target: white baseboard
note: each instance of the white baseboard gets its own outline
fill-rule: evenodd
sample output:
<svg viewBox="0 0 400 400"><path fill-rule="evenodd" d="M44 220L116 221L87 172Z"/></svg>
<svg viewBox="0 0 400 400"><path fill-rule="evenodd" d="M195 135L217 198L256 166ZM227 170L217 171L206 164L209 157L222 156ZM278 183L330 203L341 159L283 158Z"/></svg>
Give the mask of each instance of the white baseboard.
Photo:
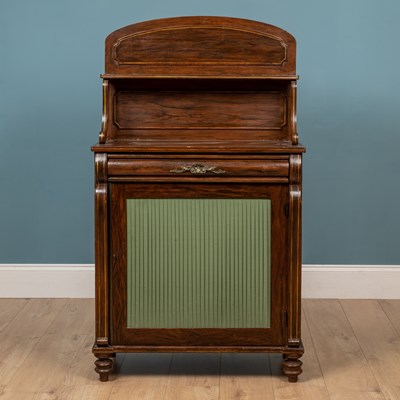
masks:
<svg viewBox="0 0 400 400"><path fill-rule="evenodd" d="M90 298L94 297L94 264L0 264L0 297L7 298Z"/></svg>
<svg viewBox="0 0 400 400"><path fill-rule="evenodd" d="M400 265L303 265L303 285L302 290L303 298L330 298L353 299L400 299Z"/></svg>
<svg viewBox="0 0 400 400"><path fill-rule="evenodd" d="M400 299L400 265L303 265L303 288L302 292L303 298L337 298ZM94 297L94 266L90 264L0 264L0 297L7 298L90 298Z"/></svg>

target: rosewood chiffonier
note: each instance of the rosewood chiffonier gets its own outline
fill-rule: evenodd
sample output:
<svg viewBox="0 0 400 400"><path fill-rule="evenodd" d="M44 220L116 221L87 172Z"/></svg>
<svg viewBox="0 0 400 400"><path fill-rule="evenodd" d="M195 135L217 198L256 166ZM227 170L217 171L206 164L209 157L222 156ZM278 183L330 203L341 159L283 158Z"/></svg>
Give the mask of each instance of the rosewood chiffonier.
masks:
<svg viewBox="0 0 400 400"><path fill-rule="evenodd" d="M116 352L276 352L282 354L283 373L294 383L301 371L303 349L300 332L301 247L301 163L304 147L299 144L296 123L296 43L292 35L277 27L256 21L222 17L177 17L136 23L113 32L106 39L102 126L98 144L92 147L95 157L95 253L96 275L96 335L93 353L97 358L95 365L101 381L107 381Z"/></svg>

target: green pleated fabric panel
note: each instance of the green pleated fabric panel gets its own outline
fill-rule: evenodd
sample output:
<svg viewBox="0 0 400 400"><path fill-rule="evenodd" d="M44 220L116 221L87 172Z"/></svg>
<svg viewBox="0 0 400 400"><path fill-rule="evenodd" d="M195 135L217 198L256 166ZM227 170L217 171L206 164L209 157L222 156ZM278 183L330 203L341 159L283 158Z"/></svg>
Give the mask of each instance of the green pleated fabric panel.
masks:
<svg viewBox="0 0 400 400"><path fill-rule="evenodd" d="M270 324L270 253L271 207L270 200L264 199L127 199L127 324L129 328L268 328Z"/></svg>

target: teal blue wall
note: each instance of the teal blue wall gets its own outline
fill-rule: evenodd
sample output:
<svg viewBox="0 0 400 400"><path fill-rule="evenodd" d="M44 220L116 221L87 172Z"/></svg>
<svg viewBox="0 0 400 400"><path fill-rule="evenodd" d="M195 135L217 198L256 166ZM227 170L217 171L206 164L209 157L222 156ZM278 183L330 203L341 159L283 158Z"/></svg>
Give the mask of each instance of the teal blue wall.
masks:
<svg viewBox="0 0 400 400"><path fill-rule="evenodd" d="M155 0L139 1L117 0L34 0L14 0L0 3L0 263L93 263L93 190L92 155L89 148L97 139L101 116L101 82L98 76L103 70L104 39L108 33L122 26L143 20L180 15L225 15L259 20L283 27L298 39L298 71L300 75L298 106L300 135L308 150L304 162L304 263L345 264L400 264L400 254L400 177L400 131L398 117L400 113L399 28L400 2L396 0L303 0L212 0Z"/></svg>

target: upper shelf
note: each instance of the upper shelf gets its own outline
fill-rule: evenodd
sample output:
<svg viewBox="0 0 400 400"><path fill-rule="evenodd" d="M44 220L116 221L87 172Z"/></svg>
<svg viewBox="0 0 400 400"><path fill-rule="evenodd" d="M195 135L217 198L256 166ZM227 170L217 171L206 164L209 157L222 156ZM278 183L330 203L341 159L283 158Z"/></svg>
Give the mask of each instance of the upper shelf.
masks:
<svg viewBox="0 0 400 400"><path fill-rule="evenodd" d="M275 26L259 22L236 18L218 17L177 17L148 21L127 26L111 33L106 40L105 74L101 76L106 79L138 77L150 78L263 79L281 79L296 80L296 42L291 34Z"/></svg>

